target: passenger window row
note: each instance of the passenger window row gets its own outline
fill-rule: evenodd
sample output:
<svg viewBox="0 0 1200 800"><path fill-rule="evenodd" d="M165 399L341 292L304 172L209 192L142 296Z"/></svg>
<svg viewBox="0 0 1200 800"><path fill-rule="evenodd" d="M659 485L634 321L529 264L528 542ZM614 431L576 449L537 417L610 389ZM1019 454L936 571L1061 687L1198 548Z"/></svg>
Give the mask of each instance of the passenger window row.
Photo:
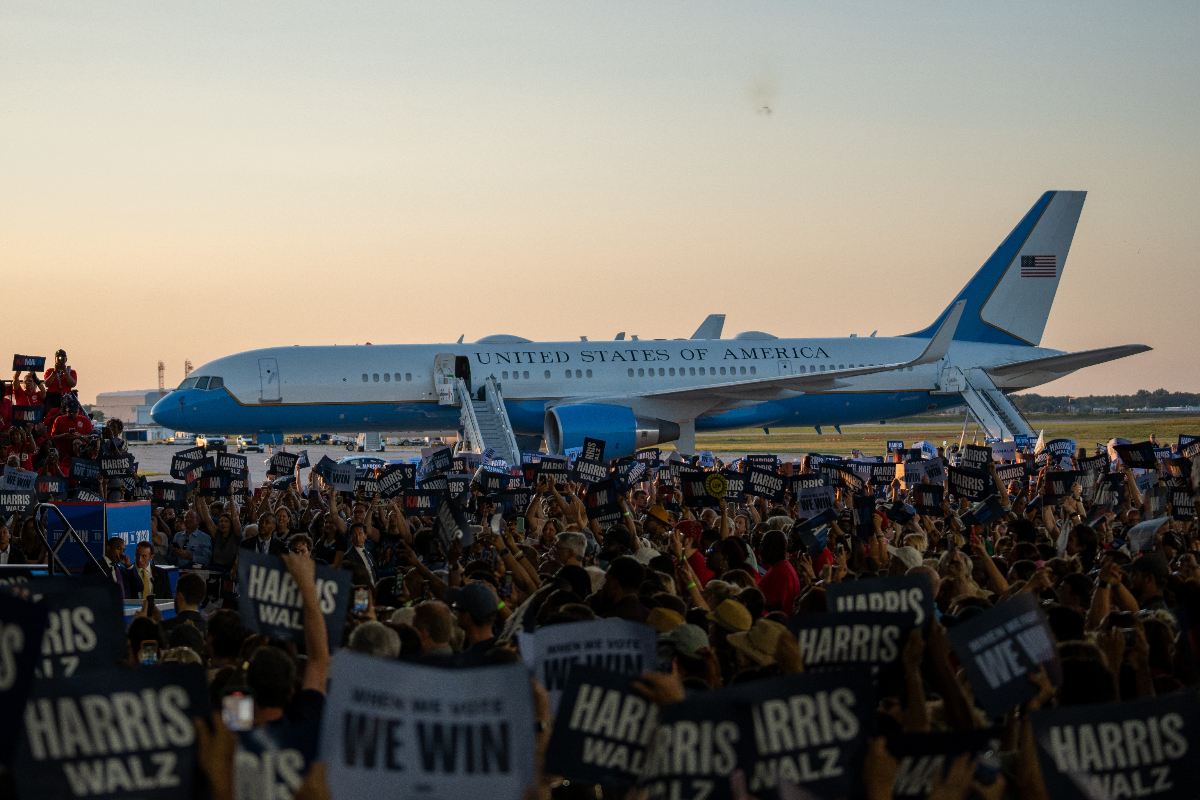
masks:
<svg viewBox="0 0 1200 800"><path fill-rule="evenodd" d="M363 372L362 377L362 382L380 382L380 374L376 373L369 374ZM391 382L393 379L393 373L384 373L381 379L385 382ZM412 373L404 373L403 380L411 383L412 377ZM394 373L394 382L401 382L402 378L401 373Z"/></svg>

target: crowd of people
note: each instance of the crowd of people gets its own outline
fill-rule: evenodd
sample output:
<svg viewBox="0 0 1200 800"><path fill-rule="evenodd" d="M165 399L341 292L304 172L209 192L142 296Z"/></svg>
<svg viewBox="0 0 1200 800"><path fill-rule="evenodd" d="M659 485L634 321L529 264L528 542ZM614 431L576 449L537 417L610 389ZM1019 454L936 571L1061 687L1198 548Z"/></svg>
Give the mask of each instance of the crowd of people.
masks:
<svg viewBox="0 0 1200 800"><path fill-rule="evenodd" d="M539 475L537 469L484 465L456 503L467 522L461 536L446 538L447 518L407 508L405 497L338 491L314 469L305 480L281 475L239 498L188 494L183 504L153 504L150 536L128 558L124 538L113 538L84 573L117 584L124 598L143 601L127 629L124 669L154 671L179 663L203 664L214 711L232 694L254 699L247 728L301 739L306 764L290 791L309 798L329 795L317 746L334 646L379 658L459 671L520 662L519 635L556 625L614 618L653 627L662 665L641 677L638 687L658 706L807 670L796 619L834 611L832 586L886 586L891 578L923 576L931 593L934 620L906 632L894 679L879 679L873 738L860 763L863 797L892 798L898 766L887 736L994 729L1001 744L991 782L971 753L951 759L930 778L929 798L1048 797L1029 722L1030 709L1106 704L1195 691L1200 683L1189 625L1200 618L1199 538L1193 509L1171 508L1143 539L1130 536L1148 516L1144 473L1196 497L1196 472L1133 468L1101 451L1038 457L1031 447L1008 463L987 463L984 499L957 498L949 487L933 507L915 498L931 479L854 483L832 485L832 507L818 516L800 505L797 477L839 484L835 469L851 462L825 455L789 460L740 459L732 464L656 451L636 457L646 469L633 484L616 481L617 498L600 514L589 500L594 484ZM1035 691L1000 717L984 713L961 653L951 646L952 630L1025 595L1035 598L1053 636L1061 677L1053 682L1042 669L1028 676ZM77 379L61 350L54 370L13 380L13 406L46 405L43 418L30 426L16 425L4 407L8 465L69 476L69 459L122 450L119 425L96 437L71 391ZM268 639L239 610L239 561L251 553L280 557L297 584L303 609L303 637L293 642ZM239 778L241 741L220 714L198 724L199 789L216 798L256 795L255 783ZM698 500L681 488L689 476L721 474L723 488L751 468L775 473L790 487L773 497L731 493ZM48 554L34 519L14 517L0 528L0 564L46 564ZM357 597L332 637L314 587L321 568L348 572ZM529 796L596 797L639 793L578 783L540 768ZM1057 493L1051 487L1055 473L1084 469L1099 471ZM542 748L557 724L544 702L535 702ZM485 491L479 477L490 471L509 475L503 493ZM1102 506L1093 502L1102 479L1121 489ZM949 466L958 456L940 449L926 459ZM510 495L518 485L527 489L528 505L514 505ZM1003 481L1000 470L1023 464L1021 479ZM914 454L898 450L885 460L903 463ZM174 607L164 620L160 602L169 598ZM713 796L748 796L737 787Z"/></svg>

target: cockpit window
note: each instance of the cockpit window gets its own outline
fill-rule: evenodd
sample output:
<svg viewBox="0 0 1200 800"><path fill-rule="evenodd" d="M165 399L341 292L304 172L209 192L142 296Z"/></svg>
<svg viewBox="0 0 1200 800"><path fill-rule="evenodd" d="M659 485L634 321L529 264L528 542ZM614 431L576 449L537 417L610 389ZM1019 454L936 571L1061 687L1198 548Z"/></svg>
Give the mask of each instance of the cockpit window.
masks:
<svg viewBox="0 0 1200 800"><path fill-rule="evenodd" d="M177 390L197 389L198 390L211 390L223 388L224 386L223 378L212 376L196 376L187 378L178 386Z"/></svg>

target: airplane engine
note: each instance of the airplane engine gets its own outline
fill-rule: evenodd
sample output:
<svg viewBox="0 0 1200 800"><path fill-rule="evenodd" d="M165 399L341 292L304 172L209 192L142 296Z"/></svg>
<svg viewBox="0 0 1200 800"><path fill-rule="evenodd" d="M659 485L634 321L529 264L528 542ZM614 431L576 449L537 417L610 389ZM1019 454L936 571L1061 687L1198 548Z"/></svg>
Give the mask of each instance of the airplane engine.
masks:
<svg viewBox="0 0 1200 800"><path fill-rule="evenodd" d="M559 456L567 449L582 446L585 437L605 441L605 460L631 455L638 449L676 440L681 436L678 423L660 419L635 417L633 411L627 407L601 404L574 404L557 406L547 409L545 416L544 431L548 451Z"/></svg>

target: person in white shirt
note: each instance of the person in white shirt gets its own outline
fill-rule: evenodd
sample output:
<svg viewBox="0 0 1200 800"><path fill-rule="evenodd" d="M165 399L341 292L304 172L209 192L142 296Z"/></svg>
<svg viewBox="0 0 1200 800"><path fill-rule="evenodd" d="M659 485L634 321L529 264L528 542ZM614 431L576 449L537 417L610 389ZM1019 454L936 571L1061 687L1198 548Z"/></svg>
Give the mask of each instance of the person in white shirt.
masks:
<svg viewBox="0 0 1200 800"><path fill-rule="evenodd" d="M16 553L11 541L11 535L7 526L2 522L0 522L0 564L19 563L15 557Z"/></svg>
<svg viewBox="0 0 1200 800"><path fill-rule="evenodd" d="M349 563L362 565L369 575L371 585L373 586L377 579L377 571L372 558L365 548L367 534L364 524L360 522L352 522L349 528L350 547L341 560L342 565Z"/></svg>

